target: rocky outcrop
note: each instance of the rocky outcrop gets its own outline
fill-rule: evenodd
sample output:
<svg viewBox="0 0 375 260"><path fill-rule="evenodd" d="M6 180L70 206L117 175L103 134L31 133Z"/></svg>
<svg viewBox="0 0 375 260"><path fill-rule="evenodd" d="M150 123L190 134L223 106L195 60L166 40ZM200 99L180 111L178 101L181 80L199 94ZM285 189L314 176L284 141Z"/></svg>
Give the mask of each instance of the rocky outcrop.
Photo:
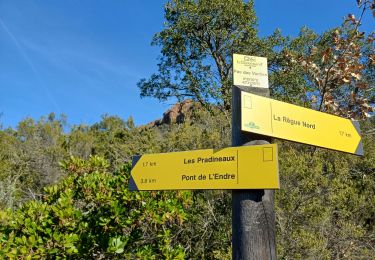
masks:
<svg viewBox="0 0 375 260"><path fill-rule="evenodd" d="M164 124L183 123L186 119L191 117L193 110L200 107L200 105L192 100L188 99L181 102L177 103L171 108L164 113L162 118L154 121L148 124L148 125L152 127L155 126L159 126Z"/></svg>

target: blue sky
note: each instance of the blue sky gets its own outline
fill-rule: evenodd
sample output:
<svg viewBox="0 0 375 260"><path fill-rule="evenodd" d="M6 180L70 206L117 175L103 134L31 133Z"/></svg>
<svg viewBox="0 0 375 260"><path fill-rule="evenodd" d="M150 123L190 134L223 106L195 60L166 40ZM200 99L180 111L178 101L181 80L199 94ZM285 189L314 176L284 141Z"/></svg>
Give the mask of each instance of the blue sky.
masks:
<svg viewBox="0 0 375 260"><path fill-rule="evenodd" d="M157 58L160 48L150 45L152 36L163 28L163 7L166 1L148 0L109 0L68 0L64 1L52 0L0 0L0 114L0 124L4 127L15 127L19 121L27 117L37 119L52 112L67 115L69 124L91 124L99 121L103 114L116 115L126 119L131 115L137 125L144 124L161 117L162 114L174 101L162 103L152 98L140 98L136 84L141 78L148 77L157 69ZM259 20L259 29L262 36L270 34L275 28L280 28L284 35L296 35L301 27L305 25L319 32L340 24L347 13L358 13L354 0L329 0L305 1L255 0L255 7ZM374 30L373 19L368 14L364 23L366 31Z"/></svg>

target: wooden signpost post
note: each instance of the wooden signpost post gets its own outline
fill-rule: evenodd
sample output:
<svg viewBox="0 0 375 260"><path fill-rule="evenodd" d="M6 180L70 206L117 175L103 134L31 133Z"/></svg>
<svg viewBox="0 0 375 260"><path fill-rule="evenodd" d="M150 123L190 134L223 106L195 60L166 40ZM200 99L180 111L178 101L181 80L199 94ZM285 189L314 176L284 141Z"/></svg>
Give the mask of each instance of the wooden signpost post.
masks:
<svg viewBox="0 0 375 260"><path fill-rule="evenodd" d="M218 150L211 149L160 154L149 154L133 157L133 165L128 189L135 191L140 190L219 189L232 189L232 259L276 259L274 196L274 189L279 189L277 146L271 143L271 137L284 139L359 155L364 155L358 123L338 117L275 100L269 98L267 63L267 58L234 54L233 59L232 116L232 147Z"/></svg>
<svg viewBox="0 0 375 260"><path fill-rule="evenodd" d="M232 190L232 259L276 259L275 224L274 201L274 191L262 189L245 189L241 190ZM270 138L259 134L243 132L241 128L241 92L244 91L263 96L269 96L267 68L267 60L264 58L233 54L233 76L232 99L232 146L249 145L257 145L271 142ZM249 75L249 79L240 81L236 80L237 74L242 75ZM262 74L261 77L267 80L256 80L258 71L263 71L266 75Z"/></svg>

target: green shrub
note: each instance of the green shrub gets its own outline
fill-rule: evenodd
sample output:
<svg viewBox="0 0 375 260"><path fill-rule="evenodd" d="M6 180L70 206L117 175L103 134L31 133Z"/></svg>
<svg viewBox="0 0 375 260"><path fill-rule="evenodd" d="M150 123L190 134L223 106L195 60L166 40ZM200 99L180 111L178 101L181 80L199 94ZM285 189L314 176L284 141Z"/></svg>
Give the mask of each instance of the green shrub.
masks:
<svg viewBox="0 0 375 260"><path fill-rule="evenodd" d="M174 238L176 233L186 218L186 214L183 205L185 193L181 192L172 193L164 192L129 192L128 187L128 181L130 170L129 165L125 165L122 169L112 174L106 171L109 165L105 160L99 157L91 157L86 161L74 158L61 165L70 173L60 184L45 188L46 194L43 201L29 201L15 212L7 211L0 212L0 255L12 258L67 258L75 255L81 258L112 258L129 256L143 258L153 257L173 259L178 258L184 258L184 249Z"/></svg>

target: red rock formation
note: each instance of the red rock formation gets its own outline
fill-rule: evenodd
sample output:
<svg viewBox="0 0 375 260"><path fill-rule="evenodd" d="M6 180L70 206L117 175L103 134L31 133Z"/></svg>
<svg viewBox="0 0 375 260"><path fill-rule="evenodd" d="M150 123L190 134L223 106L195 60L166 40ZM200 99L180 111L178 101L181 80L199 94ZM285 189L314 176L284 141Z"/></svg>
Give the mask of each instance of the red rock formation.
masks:
<svg viewBox="0 0 375 260"><path fill-rule="evenodd" d="M162 118L149 123L149 126L159 126L163 124L184 123L185 119L190 117L194 108L200 107L200 105L192 100L190 98L179 103L177 103L164 113Z"/></svg>

